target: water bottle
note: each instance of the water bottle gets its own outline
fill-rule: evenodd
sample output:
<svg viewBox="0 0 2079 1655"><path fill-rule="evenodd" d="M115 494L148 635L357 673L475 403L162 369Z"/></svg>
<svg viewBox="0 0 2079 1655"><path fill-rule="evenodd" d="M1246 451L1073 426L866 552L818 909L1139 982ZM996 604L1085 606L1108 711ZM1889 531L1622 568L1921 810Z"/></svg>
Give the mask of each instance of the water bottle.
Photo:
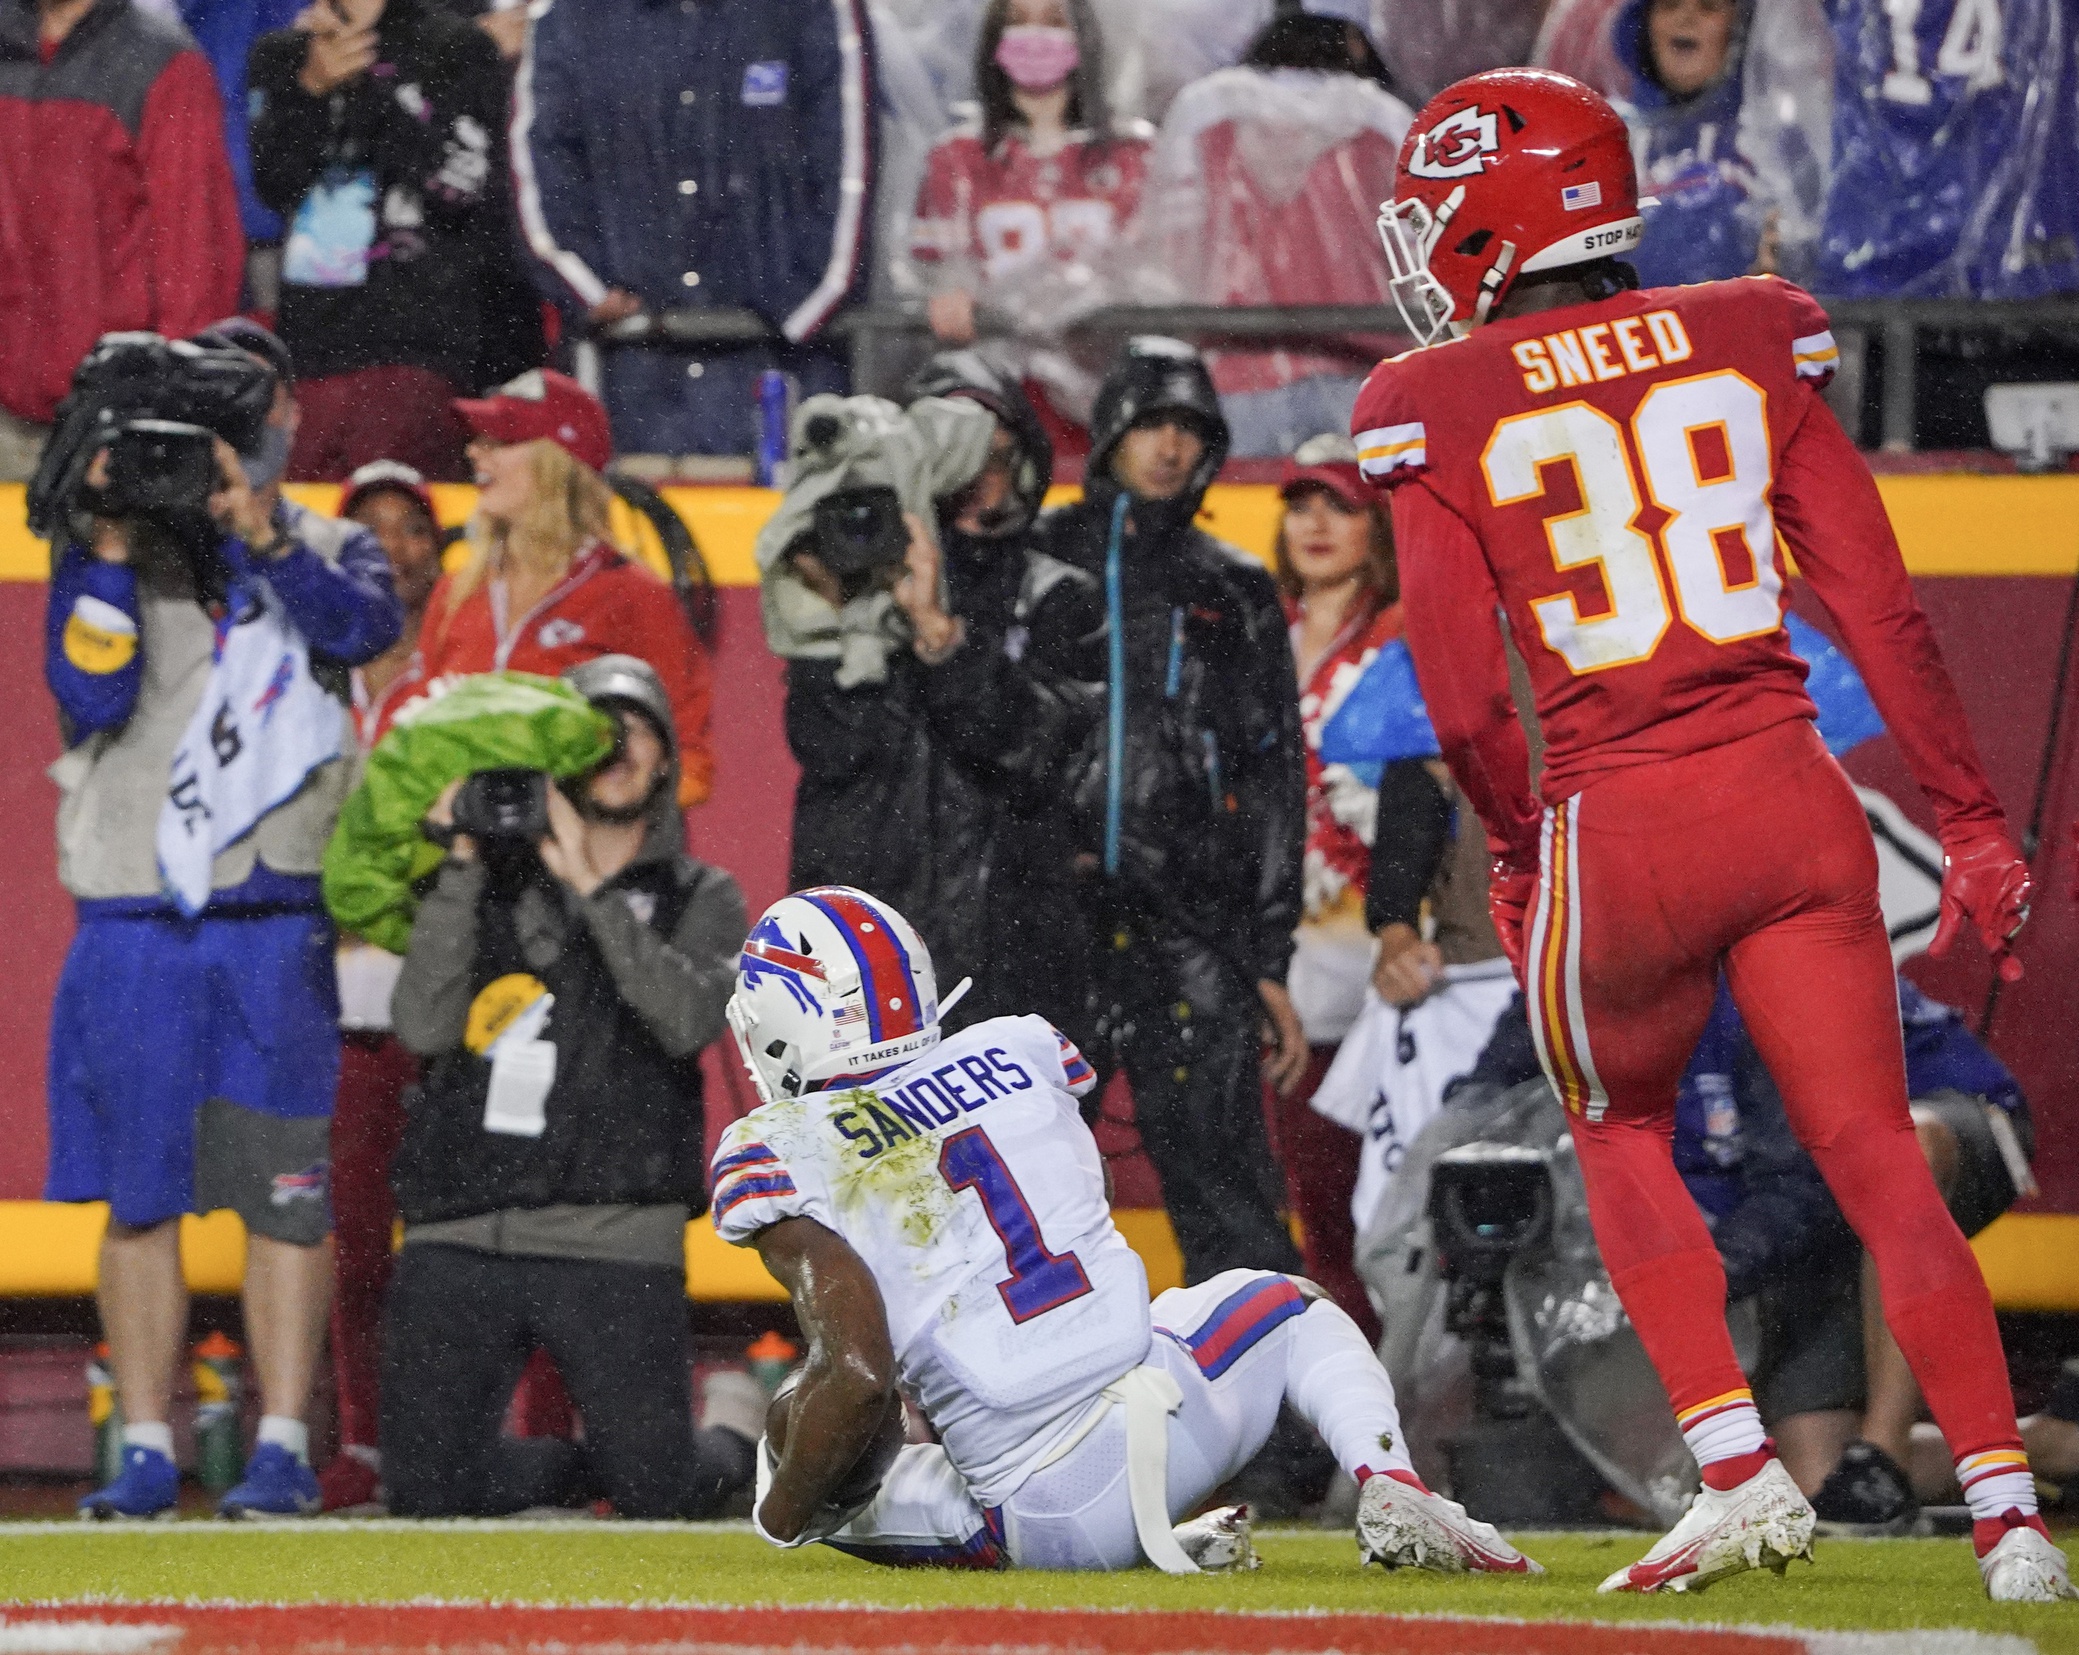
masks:
<svg viewBox="0 0 2079 1655"><path fill-rule="evenodd" d="M197 1399L195 1422L198 1479L206 1490L218 1495L237 1485L244 1473L244 1459L240 1413L242 1348L218 1330L196 1345L192 1353L192 1378Z"/></svg>
<svg viewBox="0 0 2079 1655"><path fill-rule="evenodd" d="M90 1423L93 1433L93 1466L97 1486L106 1487L122 1474L123 1419L109 1364L109 1346L102 1343L95 1346L86 1367Z"/></svg>
<svg viewBox="0 0 2079 1655"><path fill-rule="evenodd" d="M755 455L756 481L762 487L784 490L789 484L788 444L791 420L797 396L796 384L792 376L769 368L761 372L756 382L756 438Z"/></svg>
<svg viewBox="0 0 2079 1655"><path fill-rule="evenodd" d="M769 1397L775 1391L800 1356L796 1345L775 1330L768 1330L747 1348L746 1355L750 1371Z"/></svg>

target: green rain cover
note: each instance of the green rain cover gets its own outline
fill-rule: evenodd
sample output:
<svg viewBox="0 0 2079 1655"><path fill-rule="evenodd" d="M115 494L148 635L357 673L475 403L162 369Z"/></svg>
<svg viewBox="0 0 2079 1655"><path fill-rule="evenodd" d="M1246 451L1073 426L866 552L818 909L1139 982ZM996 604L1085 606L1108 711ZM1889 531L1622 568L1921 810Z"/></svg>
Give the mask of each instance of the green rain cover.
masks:
<svg viewBox="0 0 2079 1655"><path fill-rule="evenodd" d="M536 769L561 778L580 774L602 761L613 748L612 721L560 680L518 672L495 672L466 676L445 692L409 705L368 756L361 781L346 802L323 858L323 891L337 925L392 953L405 953L417 904L416 883L436 869L445 853L422 834L419 824L448 784L478 771L499 768Z"/></svg>

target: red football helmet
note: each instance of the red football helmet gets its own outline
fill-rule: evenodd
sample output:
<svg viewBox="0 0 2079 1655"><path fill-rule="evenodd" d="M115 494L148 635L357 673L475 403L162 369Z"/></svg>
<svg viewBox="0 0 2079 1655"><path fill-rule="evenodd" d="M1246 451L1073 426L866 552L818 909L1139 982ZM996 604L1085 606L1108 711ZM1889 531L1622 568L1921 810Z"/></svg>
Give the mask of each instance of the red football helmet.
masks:
<svg viewBox="0 0 2079 1655"><path fill-rule="evenodd" d="M1624 253L1638 244L1643 228L1636 175L1625 124L1604 97L1566 75L1512 67L1472 75L1439 92L1416 117L1400 149L1396 198L1382 206L1378 226L1392 270L1391 292L1411 332L1424 345L1480 324L1518 276Z"/></svg>

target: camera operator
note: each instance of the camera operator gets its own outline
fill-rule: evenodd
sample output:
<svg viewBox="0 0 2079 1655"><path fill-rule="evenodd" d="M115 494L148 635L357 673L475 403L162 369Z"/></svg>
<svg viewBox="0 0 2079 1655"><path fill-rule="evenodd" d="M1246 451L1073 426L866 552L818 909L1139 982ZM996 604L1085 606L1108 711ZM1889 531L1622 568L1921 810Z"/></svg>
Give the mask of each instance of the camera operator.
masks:
<svg viewBox="0 0 2079 1655"><path fill-rule="evenodd" d="M1094 922L1103 1040L1082 1049L1102 1071L1123 1060L1132 1083L1138 1128L1159 1176L1190 1284L1235 1267L1297 1272L1301 1264L1280 1216L1280 1190L1263 1123L1258 1027L1268 1026L1275 1049L1270 1078L1284 1090L1300 1077L1309 1052L1285 984L1301 902L1306 786L1295 667L1278 590L1257 561L1201 532L1192 520L1226 453L1227 429L1209 373L1195 351L1173 339L1136 338L1110 370L1096 400L1084 499L1042 520L1042 548L1104 584L1109 648L1098 651L1106 718L1076 756L1066 788Z"/></svg>
<svg viewBox="0 0 2079 1655"><path fill-rule="evenodd" d="M1672 1125L1675 1160L1692 1197L1705 1214L1726 1275L1728 1302L1753 1298L1761 1329L1752 1375L1757 1404L1788 1470L1827 1521L1852 1531L1897 1528L1915 1509L1905 1441L1920 1400L1878 1312L1869 1266L1815 1165L1793 1136L1779 1095L1722 981L1712 1013L1679 1086ZM1915 1125L1959 1226L1974 1234L2011 1205L2028 1181L2024 1153L2031 1136L2027 1106L2012 1076L1964 1027L1959 1017L1900 978L1899 1003ZM1463 1085L1500 1090L1542 1074L1520 997Z"/></svg>
<svg viewBox="0 0 2079 1655"><path fill-rule="evenodd" d="M46 670L69 744L57 766L60 873L80 918L51 1014L49 1199L111 1203L100 1259L100 1308L126 1424L122 1474L81 1503L88 1516L150 1517L173 1506L178 1481L167 1412L187 1321L177 1219L184 1213L234 1208L247 1226L245 1322L263 1397L259 1441L243 1481L223 1498L224 1513L288 1515L316 1509L304 1412L322 1339L330 1278L327 1131L339 1066L338 1005L318 871L353 766L346 670L386 650L401 626L388 568L372 535L282 501L277 484L296 417L281 345L262 329L233 322L180 346L149 335L110 335L80 367L30 496L32 526L58 540L46 632Z"/></svg>
<svg viewBox="0 0 2079 1655"><path fill-rule="evenodd" d="M751 1474L750 1438L715 1429L692 1436L685 1336L685 1224L705 1203L701 1049L720 1033L747 920L736 881L683 852L671 703L655 670L630 656L611 654L572 668L566 680L619 725L616 749L589 774L560 784L530 772L488 771L448 787L428 818L449 854L418 912L391 1010L397 1035L425 1064L421 1091L409 1102L393 1180L406 1232L385 1315L381 1458L392 1512L412 1516L496 1515L567 1498L576 1469L570 1443L503 1441L499 1424L533 1347L548 1350L583 1415L590 1470L622 1517L702 1516Z"/></svg>
<svg viewBox="0 0 2079 1655"><path fill-rule="evenodd" d="M1038 1011L1076 1038L1085 994L1073 966L1086 949L1066 881L1060 816L1044 777L1081 717L1055 686L1051 663L1100 622L1092 581L1032 548L1032 528L1052 475L1053 450L1020 388L973 351L935 356L913 379L910 392L981 407L993 420L986 460L976 477L934 503L935 536L912 521L898 562L883 568L908 643L889 652L885 677L846 686L837 661L795 658L787 666L786 733L802 772L795 799L791 888L839 883L869 890L911 915L952 982L971 976L976 987L948 1021L949 1028L1012 1011ZM788 555L793 574L836 608L844 602L840 580L813 548L813 536Z"/></svg>

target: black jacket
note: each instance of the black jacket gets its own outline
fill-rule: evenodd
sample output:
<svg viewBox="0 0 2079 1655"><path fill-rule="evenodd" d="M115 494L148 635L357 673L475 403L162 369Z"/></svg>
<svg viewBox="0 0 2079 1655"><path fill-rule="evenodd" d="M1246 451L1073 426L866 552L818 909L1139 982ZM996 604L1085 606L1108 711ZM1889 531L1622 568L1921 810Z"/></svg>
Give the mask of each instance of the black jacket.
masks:
<svg viewBox="0 0 2079 1655"><path fill-rule="evenodd" d="M787 663L786 729L802 773L796 792L790 881L796 890L817 883L854 884L890 902L914 924L930 948L941 995L966 975L977 985L949 1025L1052 1008L1011 1002L1024 978L1004 964L1075 944L1046 930L1060 906L1029 899L1033 889L1067 886L1070 855L1055 777L1087 724L1087 709L1062 681L1102 615L1093 585L1077 572L1013 543L964 540L944 536L951 611L965 626L965 641L938 665L927 665L908 648L892 651L885 683L840 689L834 662L797 660Z"/></svg>
<svg viewBox="0 0 2079 1655"><path fill-rule="evenodd" d="M289 223L279 323L300 375L322 377L374 366L414 366L437 372L471 390L480 347L480 291L488 273L510 262L510 223L504 209L506 73L487 34L445 8L422 0L389 0L378 27L378 60L370 70L323 98L312 98L298 83L309 37L294 28L264 35L250 54L252 168L256 193ZM298 214L320 183L340 183L356 176L372 177L375 224L365 283L326 287L296 281Z"/></svg>
<svg viewBox="0 0 2079 1655"><path fill-rule="evenodd" d="M552 1205L704 1207L705 1169L700 1049L719 1034L746 925L742 897L732 877L677 851L678 813L662 810L640 857L586 899L550 879L529 856L521 867L447 863L420 910L392 1009L398 1036L427 1062L422 1088L410 1108L392 1176L407 1225ZM511 1014L544 989L556 998L541 1037L556 1047L555 1078L545 1104L546 1128L538 1138L490 1132L483 1124L493 1062L480 1050Z"/></svg>
<svg viewBox="0 0 2079 1655"><path fill-rule="evenodd" d="M1118 794L1116 854L1103 885L1109 905L1157 925L1173 925L1202 939L1249 979L1284 980L1301 907L1305 790L1304 751L1288 628L1274 583L1260 562L1196 529L1178 510L1131 505L1119 547L1119 598L1123 616L1123 763ZM1107 644L1099 642L1094 724L1064 778L1079 855L1105 870L1111 798L1108 726L1113 703ZM1086 572L1104 592L1117 487L1101 476L1090 482L1085 500L1050 513L1041 523L1042 545L1052 556Z"/></svg>

